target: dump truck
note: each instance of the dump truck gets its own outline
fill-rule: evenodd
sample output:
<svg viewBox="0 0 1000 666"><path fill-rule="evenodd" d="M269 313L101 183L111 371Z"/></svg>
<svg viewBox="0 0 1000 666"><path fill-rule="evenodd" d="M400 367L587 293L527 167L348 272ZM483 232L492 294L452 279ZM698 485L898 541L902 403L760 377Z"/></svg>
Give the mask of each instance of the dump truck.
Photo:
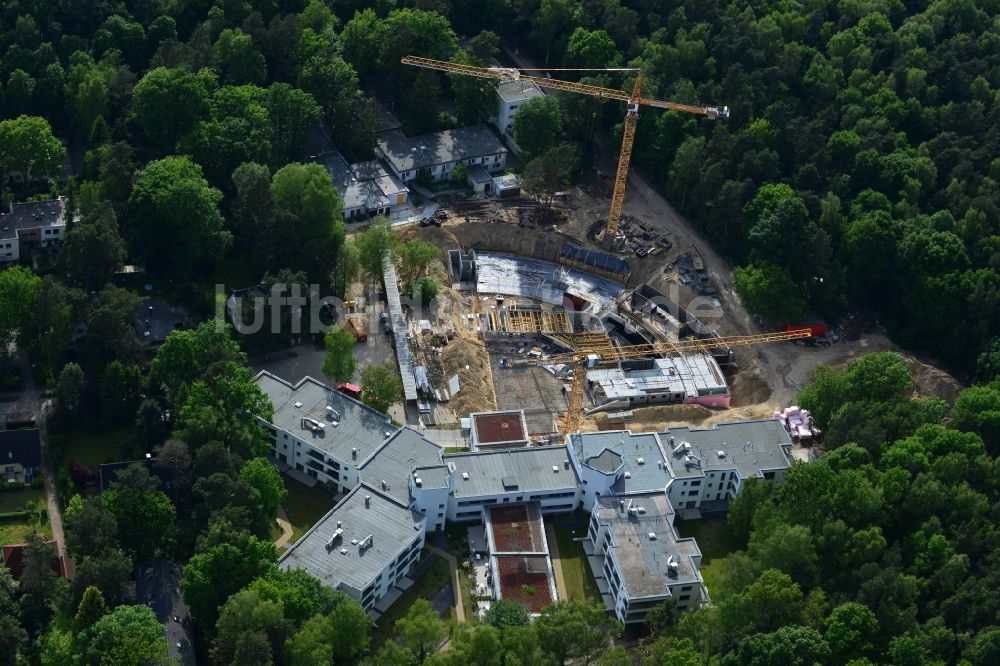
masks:
<svg viewBox="0 0 1000 666"><path fill-rule="evenodd" d="M348 316L345 321L345 329L352 334L357 342L363 342L367 341L368 331L363 319L361 316Z"/></svg>

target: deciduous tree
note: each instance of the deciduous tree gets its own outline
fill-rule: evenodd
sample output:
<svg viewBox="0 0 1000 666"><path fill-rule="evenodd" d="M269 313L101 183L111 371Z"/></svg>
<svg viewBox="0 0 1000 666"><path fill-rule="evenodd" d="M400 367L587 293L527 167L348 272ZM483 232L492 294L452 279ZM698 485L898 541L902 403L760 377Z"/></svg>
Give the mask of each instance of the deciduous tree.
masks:
<svg viewBox="0 0 1000 666"><path fill-rule="evenodd" d="M401 379L393 361L390 360L381 365L374 365L366 367L361 374L360 385L362 389L362 400L368 405L381 412L385 412L394 404L400 400L403 390Z"/></svg>
<svg viewBox="0 0 1000 666"><path fill-rule="evenodd" d="M129 244L133 255L154 275L184 275L195 266L212 263L220 258L231 242L231 233L224 229L223 220L218 208L222 195L217 189L210 187L203 177L201 168L187 157L168 157L150 163L138 174L129 202ZM164 247L170 248L170 252L163 252Z"/></svg>

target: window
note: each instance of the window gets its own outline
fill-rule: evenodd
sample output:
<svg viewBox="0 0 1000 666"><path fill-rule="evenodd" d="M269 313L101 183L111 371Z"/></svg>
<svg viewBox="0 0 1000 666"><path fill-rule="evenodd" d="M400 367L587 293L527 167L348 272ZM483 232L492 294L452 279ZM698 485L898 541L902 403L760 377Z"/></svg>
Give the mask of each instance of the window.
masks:
<svg viewBox="0 0 1000 666"><path fill-rule="evenodd" d="M689 594L687 595L682 595L677 599L680 601L687 601L690 599L690 595Z"/></svg>
<svg viewBox="0 0 1000 666"><path fill-rule="evenodd" d="M696 487L701 485L701 479L693 481L689 484L693 487Z"/></svg>

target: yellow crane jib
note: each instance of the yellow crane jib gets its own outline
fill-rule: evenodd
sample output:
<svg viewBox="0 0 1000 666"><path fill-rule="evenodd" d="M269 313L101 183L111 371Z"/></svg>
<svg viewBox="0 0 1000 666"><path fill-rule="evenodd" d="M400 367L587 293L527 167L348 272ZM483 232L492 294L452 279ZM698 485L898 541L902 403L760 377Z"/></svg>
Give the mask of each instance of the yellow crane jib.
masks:
<svg viewBox="0 0 1000 666"><path fill-rule="evenodd" d="M643 74L641 69L631 68L607 68L596 71L635 72L637 76L631 94L621 90L525 74L520 69L499 67L481 67L436 60L409 55L401 58L403 64L457 74L502 81L529 81L542 88L588 95L605 99L627 102L627 109L621 149L616 174L605 234L605 240L613 240L618 234L639 107L644 106L700 115L710 119L729 118L728 106L715 106L695 105L641 97ZM594 71L590 70L550 70L555 71Z"/></svg>

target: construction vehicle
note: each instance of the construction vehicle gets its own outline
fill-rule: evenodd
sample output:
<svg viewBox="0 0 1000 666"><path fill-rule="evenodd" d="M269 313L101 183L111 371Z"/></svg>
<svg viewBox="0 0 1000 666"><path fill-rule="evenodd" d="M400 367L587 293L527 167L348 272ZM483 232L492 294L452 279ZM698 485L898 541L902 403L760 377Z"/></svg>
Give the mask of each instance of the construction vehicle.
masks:
<svg viewBox="0 0 1000 666"><path fill-rule="evenodd" d="M673 342L659 342L651 344L627 345L618 345L610 340L605 344L589 344L584 348L543 358L534 358L516 361L515 366L567 365L574 368L568 400L568 405L561 432L565 435L577 432L583 412L583 404L587 370L600 364L634 358L668 356L675 356L687 353L704 353L711 354L711 350L797 340L813 337L808 329L743 336L714 337Z"/></svg>
<svg viewBox="0 0 1000 666"><path fill-rule="evenodd" d="M645 106L700 115L712 119L729 117L728 106L708 106L687 104L642 97L643 71L638 68L624 68L552 70L545 71L595 71L635 73L636 77L631 93L620 90L560 80L543 76L530 76L515 68L491 67L481 67L447 62L412 56L405 56L400 60L404 64L456 74L501 81L529 81L539 87L594 96L599 98L627 102L627 107L621 148L604 237L606 243L611 244L618 236L631 156L640 106Z"/></svg>

